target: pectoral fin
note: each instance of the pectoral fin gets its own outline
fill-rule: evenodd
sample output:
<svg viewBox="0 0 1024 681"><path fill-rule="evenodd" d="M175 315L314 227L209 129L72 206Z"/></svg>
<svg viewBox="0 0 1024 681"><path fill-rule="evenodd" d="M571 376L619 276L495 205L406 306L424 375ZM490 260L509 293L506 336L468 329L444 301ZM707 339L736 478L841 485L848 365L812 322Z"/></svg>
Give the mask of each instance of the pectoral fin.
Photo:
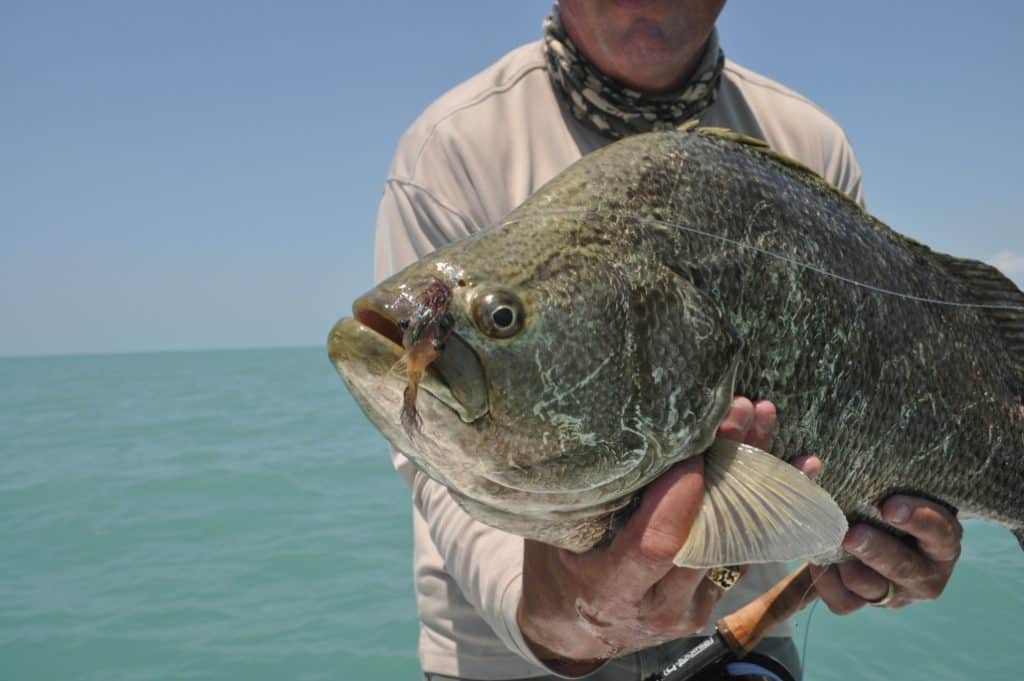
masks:
<svg viewBox="0 0 1024 681"><path fill-rule="evenodd" d="M696 568L803 560L834 554L842 542L848 527L845 516L831 496L794 467L755 447L719 437L705 456L705 493L701 508L686 543L674 559L676 565Z"/></svg>

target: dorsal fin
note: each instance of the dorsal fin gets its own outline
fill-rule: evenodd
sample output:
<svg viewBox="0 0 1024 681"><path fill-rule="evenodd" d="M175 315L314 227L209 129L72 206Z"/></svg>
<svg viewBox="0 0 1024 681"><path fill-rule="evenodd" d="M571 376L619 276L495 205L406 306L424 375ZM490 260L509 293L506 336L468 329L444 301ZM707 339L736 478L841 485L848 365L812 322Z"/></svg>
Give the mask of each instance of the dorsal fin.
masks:
<svg viewBox="0 0 1024 681"><path fill-rule="evenodd" d="M764 140L743 134L735 131L729 128L710 126L696 128L698 132L719 137L725 139L763 149L770 149L768 143ZM791 162L797 163L795 160Z"/></svg>
<svg viewBox="0 0 1024 681"><path fill-rule="evenodd" d="M982 312L993 321L1019 373L1024 381L1024 293L1008 278L994 266L975 260L960 258L932 251L932 256L936 258L942 267L964 285L971 297L971 302L987 307Z"/></svg>
<svg viewBox="0 0 1024 681"><path fill-rule="evenodd" d="M679 125L676 129L681 132L689 132L700 126L699 118L692 118Z"/></svg>
<svg viewBox="0 0 1024 681"><path fill-rule="evenodd" d="M728 128L720 127L697 127L690 125L684 130L693 130L698 133L741 144L748 148L800 173L807 180L827 190L840 197L845 201L863 211L863 207L851 197L831 184L817 172L795 159L772 149L766 141L739 133Z"/></svg>

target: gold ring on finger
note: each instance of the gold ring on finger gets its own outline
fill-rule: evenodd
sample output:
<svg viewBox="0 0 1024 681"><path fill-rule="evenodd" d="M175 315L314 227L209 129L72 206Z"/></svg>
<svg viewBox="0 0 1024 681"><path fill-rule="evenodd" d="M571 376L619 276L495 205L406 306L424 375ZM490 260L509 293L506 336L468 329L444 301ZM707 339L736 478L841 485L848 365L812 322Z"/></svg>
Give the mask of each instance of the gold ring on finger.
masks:
<svg viewBox="0 0 1024 681"><path fill-rule="evenodd" d="M895 586L892 581L887 581L887 590L884 596L877 600L873 601L868 601L873 607L885 607L893 600L896 591Z"/></svg>
<svg viewBox="0 0 1024 681"><path fill-rule="evenodd" d="M742 575L740 568L737 566L722 566L708 569L705 576L708 580L726 592L735 585Z"/></svg>

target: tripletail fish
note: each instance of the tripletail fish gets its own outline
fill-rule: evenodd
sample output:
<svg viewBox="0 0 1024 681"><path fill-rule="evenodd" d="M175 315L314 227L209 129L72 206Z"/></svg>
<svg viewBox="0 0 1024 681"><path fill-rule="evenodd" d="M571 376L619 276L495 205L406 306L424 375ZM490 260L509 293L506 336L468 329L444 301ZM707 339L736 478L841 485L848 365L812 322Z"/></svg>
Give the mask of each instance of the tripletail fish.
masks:
<svg viewBox="0 0 1024 681"><path fill-rule="evenodd" d="M1005 525L1021 537L1024 515L1024 293L992 266L934 251L884 225L814 173L752 139L719 129L691 129L631 136L588 155L547 183L497 226L435 251L355 301L353 318L340 320L329 338L329 355L371 422L424 472L444 485L469 514L491 526L576 551L586 550L614 533L639 491L680 459L705 454L705 490L702 508L676 563L704 567L809 559L825 564L839 559L848 520L870 522L898 534L880 518L880 501L897 492L930 498L962 513ZM770 452L718 439L715 433L735 394L775 402L779 418ZM457 272L463 285L424 292L425 317L409 321L410 344L397 331L394 301L439 272ZM824 469L814 483L785 461L806 451L820 456ZM414 434L395 413L404 403L420 424ZM387 370L405 352L410 358L406 379ZM439 356L434 341L446 337L447 349Z"/></svg>

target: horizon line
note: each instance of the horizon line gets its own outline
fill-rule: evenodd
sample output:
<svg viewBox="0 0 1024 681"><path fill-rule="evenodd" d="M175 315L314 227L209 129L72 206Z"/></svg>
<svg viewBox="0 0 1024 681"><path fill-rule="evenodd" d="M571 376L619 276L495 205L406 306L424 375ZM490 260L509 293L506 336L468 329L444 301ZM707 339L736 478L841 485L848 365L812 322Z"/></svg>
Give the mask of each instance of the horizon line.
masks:
<svg viewBox="0 0 1024 681"><path fill-rule="evenodd" d="M234 347L224 346L182 348L172 349L126 350L102 350L78 352L53 352L0 354L0 360L29 359L48 359L86 357L109 357L129 355L138 355L182 353L223 352L238 352L307 349L322 347L311 343L310 345L283 345L249 346Z"/></svg>

